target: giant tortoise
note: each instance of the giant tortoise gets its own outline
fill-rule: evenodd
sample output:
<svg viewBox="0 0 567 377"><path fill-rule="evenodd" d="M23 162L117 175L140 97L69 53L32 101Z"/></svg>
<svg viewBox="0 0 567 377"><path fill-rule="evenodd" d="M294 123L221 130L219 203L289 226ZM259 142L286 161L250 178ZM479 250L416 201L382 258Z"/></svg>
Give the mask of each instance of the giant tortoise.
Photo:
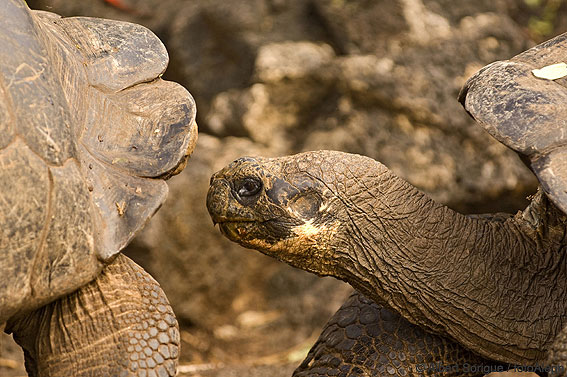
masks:
<svg viewBox="0 0 567 377"><path fill-rule="evenodd" d="M145 271L119 252L161 205L167 194L167 186L164 180L182 169L196 142L195 104L189 93L180 85L160 79L168 63L166 48L153 33L139 25L93 18L63 18L51 13L30 11L23 0L1 0L0 25L0 230L0 323L24 349L27 372L34 376L174 376L176 367L179 341L177 322L162 289Z"/></svg>
<svg viewBox="0 0 567 377"><path fill-rule="evenodd" d="M541 186L526 209L514 215L487 215L465 216L437 203L392 173L383 165L367 157L332 151L317 151L279 158L240 158L212 176L207 202L212 219L229 239L300 268L322 276L331 275L349 283L360 292L349 299L330 322L306 359L296 371L296 376L482 375L487 372L511 369L548 372L552 375L565 375L567 360L567 67L567 33L505 61L493 63L469 79L459 97L466 110L494 137L518 153L539 179Z"/></svg>

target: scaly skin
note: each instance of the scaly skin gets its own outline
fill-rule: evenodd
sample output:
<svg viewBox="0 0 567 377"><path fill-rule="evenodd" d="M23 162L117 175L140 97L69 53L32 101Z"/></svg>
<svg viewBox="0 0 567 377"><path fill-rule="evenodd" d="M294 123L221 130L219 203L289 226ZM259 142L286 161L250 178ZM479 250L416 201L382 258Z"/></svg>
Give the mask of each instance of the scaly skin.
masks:
<svg viewBox="0 0 567 377"><path fill-rule="evenodd" d="M539 192L528 208L507 220L466 217L435 202L370 158L338 152L318 151L274 159L244 158L236 161L213 176L207 202L213 220L228 238L248 248L253 248L299 268L321 275L330 275L346 281L377 303L394 309L410 322L437 334L446 335L484 357L508 363L531 364L544 361L554 339L567 322L566 217Z"/></svg>
<svg viewBox="0 0 567 377"><path fill-rule="evenodd" d="M152 376L166 377L175 375L180 342L177 322L165 295L156 281L139 266L120 253L113 263L105 267L97 279L76 291L33 312L11 319L8 323L6 331L14 333L14 338L23 349L26 357L26 369L32 377L48 377L71 376L79 377L96 376Z"/></svg>

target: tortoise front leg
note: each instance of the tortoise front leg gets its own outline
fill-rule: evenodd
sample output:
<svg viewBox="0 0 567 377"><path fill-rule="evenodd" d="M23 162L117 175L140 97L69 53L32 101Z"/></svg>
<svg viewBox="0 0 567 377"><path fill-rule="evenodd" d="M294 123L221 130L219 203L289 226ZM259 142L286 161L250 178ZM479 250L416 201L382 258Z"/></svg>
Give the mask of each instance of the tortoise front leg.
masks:
<svg viewBox="0 0 567 377"><path fill-rule="evenodd" d="M13 332L14 339L24 350L27 370L30 375L39 377L70 376L82 377L91 376L175 376L179 346L179 333L177 321L164 293L157 282L139 266L123 255L118 255L114 262L106 267L97 279L73 293L18 319L9 321L6 332Z"/></svg>

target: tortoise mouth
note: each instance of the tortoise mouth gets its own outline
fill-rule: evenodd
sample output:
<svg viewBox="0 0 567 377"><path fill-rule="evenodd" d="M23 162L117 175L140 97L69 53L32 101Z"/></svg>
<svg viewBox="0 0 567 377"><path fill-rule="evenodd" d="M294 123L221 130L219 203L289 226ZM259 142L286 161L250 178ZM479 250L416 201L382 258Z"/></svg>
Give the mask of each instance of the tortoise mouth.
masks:
<svg viewBox="0 0 567 377"><path fill-rule="evenodd" d="M229 220L217 221L221 233L229 239L235 242L241 242L249 238L253 232L251 230L256 230L257 222L253 220L247 219L241 219L233 220Z"/></svg>

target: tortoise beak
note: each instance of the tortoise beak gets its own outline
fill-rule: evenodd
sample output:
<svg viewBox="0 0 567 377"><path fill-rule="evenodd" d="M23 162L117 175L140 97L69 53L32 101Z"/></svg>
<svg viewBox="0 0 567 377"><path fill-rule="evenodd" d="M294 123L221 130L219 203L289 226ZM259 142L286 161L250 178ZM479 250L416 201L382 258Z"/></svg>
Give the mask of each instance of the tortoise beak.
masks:
<svg viewBox="0 0 567 377"><path fill-rule="evenodd" d="M207 208L212 220L215 225L226 220L225 216L227 211L227 206L231 196L229 183L222 179L217 179L214 174L211 178L210 185L207 196Z"/></svg>

